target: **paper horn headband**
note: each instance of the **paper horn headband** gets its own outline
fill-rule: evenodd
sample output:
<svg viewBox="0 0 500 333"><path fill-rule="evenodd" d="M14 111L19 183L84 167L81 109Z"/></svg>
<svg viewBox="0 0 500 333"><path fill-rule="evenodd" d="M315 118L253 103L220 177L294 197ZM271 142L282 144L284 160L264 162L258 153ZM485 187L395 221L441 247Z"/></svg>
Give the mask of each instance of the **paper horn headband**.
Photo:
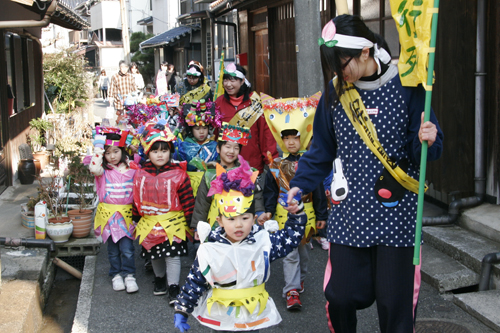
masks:
<svg viewBox="0 0 500 333"><path fill-rule="evenodd" d="M118 128L114 127L104 127L96 126L96 134L102 135L109 134L116 134L120 135L120 139L118 140L106 140L105 145L107 146L111 146L124 147L131 143L132 139L133 139L133 135L131 135L129 130L122 130Z"/></svg>
<svg viewBox="0 0 500 333"><path fill-rule="evenodd" d="M251 137L250 128L242 126L232 125L226 122L222 122L222 126L220 131L218 141L228 141L235 142L244 146L248 145L248 141Z"/></svg>
<svg viewBox="0 0 500 333"><path fill-rule="evenodd" d="M219 108L214 102L209 101L205 102L206 100L202 99L198 101L193 99L192 104L184 104L183 109L184 120L186 126L210 126L213 128L221 128L221 117L220 113Z"/></svg>
<svg viewBox="0 0 500 333"><path fill-rule="evenodd" d="M299 132L301 145L300 152L305 152L313 134L313 122L318 102L321 97L321 91L308 98L299 98L275 99L268 95L261 93L261 99L264 111L265 118L273 136L284 153L289 154L282 140L281 133L285 130L296 130Z"/></svg>
<svg viewBox="0 0 500 333"><path fill-rule="evenodd" d="M173 142L176 138L170 130L168 126L166 126L166 122L163 118L157 123L147 123L140 137L140 142L144 149L144 153L148 154L153 144L158 141L163 142Z"/></svg>
<svg viewBox="0 0 500 333"><path fill-rule="evenodd" d="M226 171L221 165L217 164L216 169L217 177L211 182L211 186L207 196L213 196L221 215L227 217L234 217L243 214L249 210L253 202L255 185L254 184L258 175L258 171L252 171L248 163L239 155L240 166L226 172Z"/></svg>

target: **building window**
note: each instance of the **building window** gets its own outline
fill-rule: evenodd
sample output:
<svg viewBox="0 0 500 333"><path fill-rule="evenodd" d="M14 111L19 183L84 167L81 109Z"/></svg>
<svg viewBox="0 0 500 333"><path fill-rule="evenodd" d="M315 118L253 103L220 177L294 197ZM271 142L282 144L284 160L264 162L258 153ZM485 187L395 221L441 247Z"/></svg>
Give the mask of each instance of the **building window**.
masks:
<svg viewBox="0 0 500 333"><path fill-rule="evenodd" d="M222 51L224 51L224 60L230 62L235 61L235 36L236 32L234 26L230 25L220 24L215 24L215 35L213 40L214 46L214 55L216 60L221 58ZM218 21L224 21L229 23L233 23L233 13L228 14L228 15L218 18Z"/></svg>
<svg viewBox="0 0 500 333"><path fill-rule="evenodd" d="M14 34L6 34L5 40L5 44L7 68L7 84L11 87L14 98L13 105L14 113L18 113L34 105L36 96L35 91L35 82L33 40L29 38L24 37Z"/></svg>

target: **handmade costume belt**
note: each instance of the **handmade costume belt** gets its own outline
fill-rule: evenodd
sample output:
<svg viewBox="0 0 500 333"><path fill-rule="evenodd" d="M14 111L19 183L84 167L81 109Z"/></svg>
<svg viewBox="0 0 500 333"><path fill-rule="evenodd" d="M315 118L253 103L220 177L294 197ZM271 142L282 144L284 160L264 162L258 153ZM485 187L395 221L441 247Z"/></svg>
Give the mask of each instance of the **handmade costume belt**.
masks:
<svg viewBox="0 0 500 333"><path fill-rule="evenodd" d="M316 232L316 216L312 201L307 203L304 203L304 211L307 217L307 222L305 228L304 239L308 238L311 234ZM279 223L280 229L283 229L288 218L288 212L282 205L278 203L276 209L275 216L275 220Z"/></svg>
<svg viewBox="0 0 500 333"><path fill-rule="evenodd" d="M207 309L209 314L210 314L213 303L217 302L227 307L234 306L232 307L244 306L251 315L259 302L260 304L260 309L258 315L260 315L266 307L267 302L269 295L265 288L265 282L255 287L239 289L230 289L212 288L212 296L207 301Z"/></svg>
<svg viewBox="0 0 500 333"><path fill-rule="evenodd" d="M193 191L193 196L196 197L198 189L204 174L204 172L192 171L188 171L187 174L190 179L191 184Z"/></svg>
<svg viewBox="0 0 500 333"><path fill-rule="evenodd" d="M186 223L186 220L183 211L172 211L165 214L157 215L144 215L138 223L135 230L137 239L139 237L139 244L141 244L155 226L162 227L166 234L171 246L175 236L183 240L186 240L186 233L190 233L190 230Z"/></svg>
<svg viewBox="0 0 500 333"><path fill-rule="evenodd" d="M100 202L98 205L95 218L94 225L94 229L97 230L99 226L102 230L109 220L115 213L115 212L119 212L123 217L127 226L127 229L129 229L132 222L132 204L126 205L120 205L104 203Z"/></svg>

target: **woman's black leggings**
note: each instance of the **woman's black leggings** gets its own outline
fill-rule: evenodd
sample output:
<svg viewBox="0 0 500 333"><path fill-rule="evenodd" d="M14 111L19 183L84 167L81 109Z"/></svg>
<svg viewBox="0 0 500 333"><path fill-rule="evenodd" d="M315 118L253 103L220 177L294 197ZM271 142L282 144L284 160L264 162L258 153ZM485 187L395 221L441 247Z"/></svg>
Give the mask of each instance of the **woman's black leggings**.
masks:
<svg viewBox="0 0 500 333"><path fill-rule="evenodd" d="M108 90L106 89L101 89L102 97L104 99L106 99L108 95Z"/></svg>

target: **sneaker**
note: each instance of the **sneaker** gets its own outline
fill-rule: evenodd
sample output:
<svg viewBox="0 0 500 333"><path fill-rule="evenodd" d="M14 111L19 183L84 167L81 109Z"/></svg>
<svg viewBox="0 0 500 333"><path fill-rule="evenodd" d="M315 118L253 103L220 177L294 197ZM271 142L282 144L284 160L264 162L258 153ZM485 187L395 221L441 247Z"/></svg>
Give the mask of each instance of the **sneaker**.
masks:
<svg viewBox="0 0 500 333"><path fill-rule="evenodd" d="M294 289L287 292L286 297L287 309L289 310L296 309L300 309L302 306L299 296L299 294L296 289Z"/></svg>
<svg viewBox="0 0 500 333"><path fill-rule="evenodd" d="M323 250L328 250L330 246L330 244L327 240L326 238L322 237L318 238L317 237L317 241L321 246Z"/></svg>
<svg viewBox="0 0 500 333"><path fill-rule="evenodd" d="M112 280L113 290L116 291L120 291L125 290L125 287L123 277L119 274L118 274L114 276Z"/></svg>
<svg viewBox="0 0 500 333"><path fill-rule="evenodd" d="M301 289L299 291L300 294L304 292L304 281L301 281Z"/></svg>
<svg viewBox="0 0 500 333"><path fill-rule="evenodd" d="M175 302L180 291L180 289L178 285L170 285L169 287L168 296L169 300L168 301L170 305L173 305Z"/></svg>
<svg viewBox="0 0 500 333"><path fill-rule="evenodd" d="M160 295L164 295L167 293L166 280L166 276L162 276L164 277L155 277L154 286L154 295L158 296Z"/></svg>
<svg viewBox="0 0 500 333"><path fill-rule="evenodd" d="M127 293L133 293L138 291L138 286L136 282L136 278L131 274L129 274L125 277L124 282Z"/></svg>
<svg viewBox="0 0 500 333"><path fill-rule="evenodd" d="M146 272L147 271L151 271L153 270L152 266L151 259L146 259L145 262L144 267Z"/></svg>

